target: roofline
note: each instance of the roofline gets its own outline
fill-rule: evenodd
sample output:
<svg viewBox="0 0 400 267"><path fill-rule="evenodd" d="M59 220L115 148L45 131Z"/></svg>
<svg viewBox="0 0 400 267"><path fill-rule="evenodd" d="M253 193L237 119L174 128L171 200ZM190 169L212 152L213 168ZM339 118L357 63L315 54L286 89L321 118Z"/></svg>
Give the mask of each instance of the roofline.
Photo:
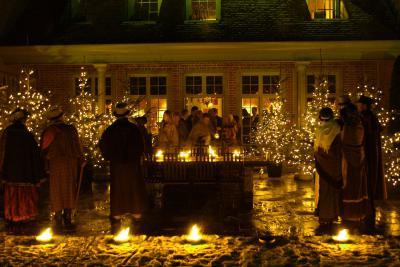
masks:
<svg viewBox="0 0 400 267"><path fill-rule="evenodd" d="M311 61L320 60L322 55L323 60L369 60L392 59L400 55L400 40L376 40L372 41L296 41L274 42L224 42L170 43L126 44L96 44L62 45L14 46L0 46L0 63L5 64L95 64L104 63L108 64L141 63L207 62L219 61Z"/></svg>

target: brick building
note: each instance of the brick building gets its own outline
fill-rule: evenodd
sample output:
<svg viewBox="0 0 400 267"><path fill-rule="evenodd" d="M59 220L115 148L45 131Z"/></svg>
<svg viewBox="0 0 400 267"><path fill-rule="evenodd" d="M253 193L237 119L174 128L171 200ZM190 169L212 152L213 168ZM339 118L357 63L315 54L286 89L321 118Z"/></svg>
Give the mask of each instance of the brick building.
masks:
<svg viewBox="0 0 400 267"><path fill-rule="evenodd" d="M254 106L263 109L273 94L278 82L282 87L288 103L287 107L294 121L299 121L301 115L316 83L321 79L328 80L332 93L332 98L345 92L354 92L357 86L366 82L382 89L388 98L394 61L400 52L400 46L397 22L396 1L386 0L153 0L86 0L40 1L24 0L15 5L0 0L0 8L3 14L0 20L0 85L8 85L9 91L18 90L18 71L21 65L28 65L36 70L36 88L45 92L49 90L53 92L52 102L67 105L67 99L77 93L76 81L79 76L81 66L85 66L89 77L90 89L97 95L100 108L103 112L107 103L121 97L127 90L132 97L144 97L140 112L151 109L152 124L159 120L164 109L177 111L197 105L206 110L211 107L218 108L220 115L240 114L243 107L249 110Z"/></svg>

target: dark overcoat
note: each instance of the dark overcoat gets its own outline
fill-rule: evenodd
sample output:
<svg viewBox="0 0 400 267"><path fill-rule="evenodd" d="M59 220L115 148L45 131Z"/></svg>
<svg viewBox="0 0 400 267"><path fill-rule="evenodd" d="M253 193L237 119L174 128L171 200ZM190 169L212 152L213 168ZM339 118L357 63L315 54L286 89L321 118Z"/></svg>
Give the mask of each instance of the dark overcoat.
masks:
<svg viewBox="0 0 400 267"><path fill-rule="evenodd" d="M365 141L364 145L366 160L368 164L367 177L368 175L368 182L370 189L370 194L373 200L383 200L387 199L387 194L386 185L383 172L382 154L381 135L381 126L378 119L375 115L371 110L366 110L361 113L365 134Z"/></svg>
<svg viewBox="0 0 400 267"><path fill-rule="evenodd" d="M119 118L110 126L103 133L99 143L102 154L105 159L110 161L111 186L110 187L110 210L111 216L120 216L126 214L139 214L143 212L147 205L147 199L146 188L142 172L140 161L144 151L144 143L142 134L136 125L128 121L128 118Z"/></svg>

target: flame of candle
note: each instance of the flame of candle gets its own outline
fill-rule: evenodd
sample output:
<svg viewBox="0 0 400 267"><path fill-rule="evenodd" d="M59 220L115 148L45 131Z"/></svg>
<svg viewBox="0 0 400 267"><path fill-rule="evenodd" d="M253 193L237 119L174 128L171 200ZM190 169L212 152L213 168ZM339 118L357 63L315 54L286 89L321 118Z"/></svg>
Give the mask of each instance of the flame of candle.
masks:
<svg viewBox="0 0 400 267"><path fill-rule="evenodd" d="M129 234L130 228L128 227L124 229L123 229L119 232L117 236L114 237L114 241L119 242L124 242L128 240L129 240Z"/></svg>
<svg viewBox="0 0 400 267"><path fill-rule="evenodd" d="M194 242L201 240L202 238L201 234L200 233L200 229L196 224L192 226L190 233L187 237L187 240L192 241L196 241Z"/></svg>
<svg viewBox="0 0 400 267"><path fill-rule="evenodd" d="M158 158L162 157L163 153L163 151L162 150L158 150L156 154L157 159Z"/></svg>
<svg viewBox="0 0 400 267"><path fill-rule="evenodd" d="M333 237L334 240L337 241L343 242L348 240L349 238L348 230L346 229L342 229L344 230L339 231L338 235Z"/></svg>
<svg viewBox="0 0 400 267"><path fill-rule="evenodd" d="M52 233L51 228L48 228L46 229L38 236L36 238L37 241L46 242L52 240Z"/></svg>
<svg viewBox="0 0 400 267"><path fill-rule="evenodd" d="M213 157L216 157L216 154L214 150L210 145L209 148L209 155Z"/></svg>

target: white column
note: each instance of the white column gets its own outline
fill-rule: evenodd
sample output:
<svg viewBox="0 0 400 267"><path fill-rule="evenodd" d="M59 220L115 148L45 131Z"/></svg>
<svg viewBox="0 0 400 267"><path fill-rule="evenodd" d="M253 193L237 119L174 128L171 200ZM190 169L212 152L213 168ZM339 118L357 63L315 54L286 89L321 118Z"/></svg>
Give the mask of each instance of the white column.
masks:
<svg viewBox="0 0 400 267"><path fill-rule="evenodd" d="M95 67L97 71L98 85L98 102L99 112L100 114L105 112L105 74L107 66L107 64L94 64L94 68Z"/></svg>
<svg viewBox="0 0 400 267"><path fill-rule="evenodd" d="M304 114L306 105L306 96L307 92L306 83L306 72L307 68L310 63L311 62L296 62L297 82L297 117L298 125L301 125L302 121L302 115Z"/></svg>

